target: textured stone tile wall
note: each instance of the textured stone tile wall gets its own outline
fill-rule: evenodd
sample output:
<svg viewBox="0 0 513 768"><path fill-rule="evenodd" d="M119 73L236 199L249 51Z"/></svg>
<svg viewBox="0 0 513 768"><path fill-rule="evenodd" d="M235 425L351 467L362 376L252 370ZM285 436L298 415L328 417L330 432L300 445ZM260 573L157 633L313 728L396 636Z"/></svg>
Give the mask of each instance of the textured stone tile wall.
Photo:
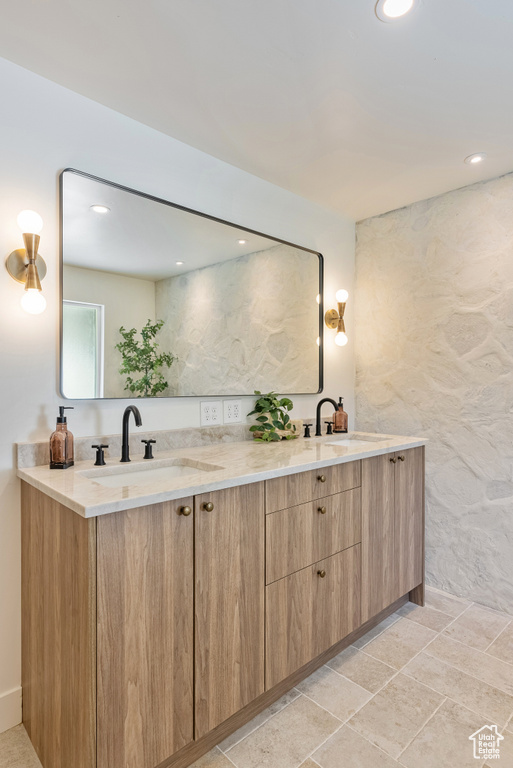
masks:
<svg viewBox="0 0 513 768"><path fill-rule="evenodd" d="M427 579L430 584L513 614L513 173L488 182L480 183L357 224L355 319L356 367L356 429L428 437L426 491Z"/></svg>
<svg viewBox="0 0 513 768"><path fill-rule="evenodd" d="M270 249L247 255L156 282L156 316L165 321L159 342L161 348L172 352L177 358L166 375L170 388L164 395L211 395L252 394L255 389L264 392L272 390L282 393L317 393L319 384L319 349L317 345L319 309L316 299L319 281L318 256L280 244Z"/></svg>

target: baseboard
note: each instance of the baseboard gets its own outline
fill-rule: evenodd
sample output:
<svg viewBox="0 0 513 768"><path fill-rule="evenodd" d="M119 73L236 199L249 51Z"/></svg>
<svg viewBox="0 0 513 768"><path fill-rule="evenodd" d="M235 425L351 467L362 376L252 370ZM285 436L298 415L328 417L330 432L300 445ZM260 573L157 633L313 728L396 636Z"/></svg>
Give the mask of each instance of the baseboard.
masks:
<svg viewBox="0 0 513 768"><path fill-rule="evenodd" d="M22 721L22 687L15 688L17 689L0 694L0 733L1 733L21 723Z"/></svg>

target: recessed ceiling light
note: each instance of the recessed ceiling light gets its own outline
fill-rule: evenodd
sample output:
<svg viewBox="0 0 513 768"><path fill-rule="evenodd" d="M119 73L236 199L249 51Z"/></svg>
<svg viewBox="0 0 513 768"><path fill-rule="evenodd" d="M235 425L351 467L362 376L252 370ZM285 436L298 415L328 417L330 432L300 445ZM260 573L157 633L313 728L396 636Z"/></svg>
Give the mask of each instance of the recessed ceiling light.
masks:
<svg viewBox="0 0 513 768"><path fill-rule="evenodd" d="M248 242L244 239L239 239L238 242L238 244L242 245L247 243Z"/></svg>
<svg viewBox="0 0 513 768"><path fill-rule="evenodd" d="M486 153L480 152L482 153L476 153L468 156L464 159L464 163L473 165L481 163L487 156Z"/></svg>
<svg viewBox="0 0 513 768"><path fill-rule="evenodd" d="M182 261L176 261L176 265L178 266L183 265L184 262Z"/></svg>
<svg viewBox="0 0 513 768"><path fill-rule="evenodd" d="M89 207L91 208L91 210L97 213L102 214L107 214L110 210L111 209L103 205L93 205Z"/></svg>
<svg viewBox="0 0 513 768"><path fill-rule="evenodd" d="M414 0L378 0L375 7L375 13L379 19L385 22L389 22L394 20L403 16L411 10L414 4Z"/></svg>

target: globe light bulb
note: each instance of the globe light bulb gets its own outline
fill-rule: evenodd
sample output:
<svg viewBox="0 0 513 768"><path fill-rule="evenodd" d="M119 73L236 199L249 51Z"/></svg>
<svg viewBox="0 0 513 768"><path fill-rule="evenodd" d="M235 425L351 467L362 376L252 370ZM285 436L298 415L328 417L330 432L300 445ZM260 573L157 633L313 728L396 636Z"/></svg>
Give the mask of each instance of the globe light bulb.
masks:
<svg viewBox="0 0 513 768"><path fill-rule="evenodd" d="M397 18L404 15L410 11L413 5L414 0L385 0L383 7L383 12L387 17L392 18Z"/></svg>
<svg viewBox="0 0 513 768"><path fill-rule="evenodd" d="M336 293L335 297L338 303L343 303L347 302L348 297L348 293L345 289L341 289L336 292Z"/></svg>
<svg viewBox="0 0 513 768"><path fill-rule="evenodd" d="M43 221L40 215L34 211L30 210L22 210L17 217L17 223L22 233L39 234L43 226Z"/></svg>
<svg viewBox="0 0 513 768"><path fill-rule="evenodd" d="M24 291L23 295L20 302L23 309L28 313L34 315L42 313L46 309L47 303L45 298L39 290L35 289L29 289Z"/></svg>
<svg viewBox="0 0 513 768"><path fill-rule="evenodd" d="M348 339L347 335L343 332L338 332L335 337L335 343L340 347L344 346L348 343Z"/></svg>

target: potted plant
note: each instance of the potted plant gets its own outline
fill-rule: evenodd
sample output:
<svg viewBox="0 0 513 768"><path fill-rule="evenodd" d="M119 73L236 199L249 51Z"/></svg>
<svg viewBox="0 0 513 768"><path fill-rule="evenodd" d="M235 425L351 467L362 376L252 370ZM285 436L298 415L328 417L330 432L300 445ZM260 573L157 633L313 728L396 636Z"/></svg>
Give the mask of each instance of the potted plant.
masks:
<svg viewBox="0 0 513 768"><path fill-rule="evenodd" d="M119 370L120 374L127 374L125 389L139 397L154 397L164 390L169 386L161 370L165 366L169 368L175 359L172 354L158 351L159 343L155 340L165 321L159 320L152 324L149 319L141 331L141 341L134 338L137 332L135 328L127 331L123 326L118 330L124 340L114 346L120 351L122 358L122 364ZM142 374L141 378L133 378L132 373Z"/></svg>
<svg viewBox="0 0 513 768"><path fill-rule="evenodd" d="M281 398L274 392L263 394L259 391L255 390L254 394L258 396L253 410L246 415L250 416L258 413L256 420L258 424L252 425L250 429L256 441L263 442L279 441L283 439L289 440L298 437L295 433L295 426L291 424L290 417L287 412L293 408L293 404L291 400L287 398Z"/></svg>

